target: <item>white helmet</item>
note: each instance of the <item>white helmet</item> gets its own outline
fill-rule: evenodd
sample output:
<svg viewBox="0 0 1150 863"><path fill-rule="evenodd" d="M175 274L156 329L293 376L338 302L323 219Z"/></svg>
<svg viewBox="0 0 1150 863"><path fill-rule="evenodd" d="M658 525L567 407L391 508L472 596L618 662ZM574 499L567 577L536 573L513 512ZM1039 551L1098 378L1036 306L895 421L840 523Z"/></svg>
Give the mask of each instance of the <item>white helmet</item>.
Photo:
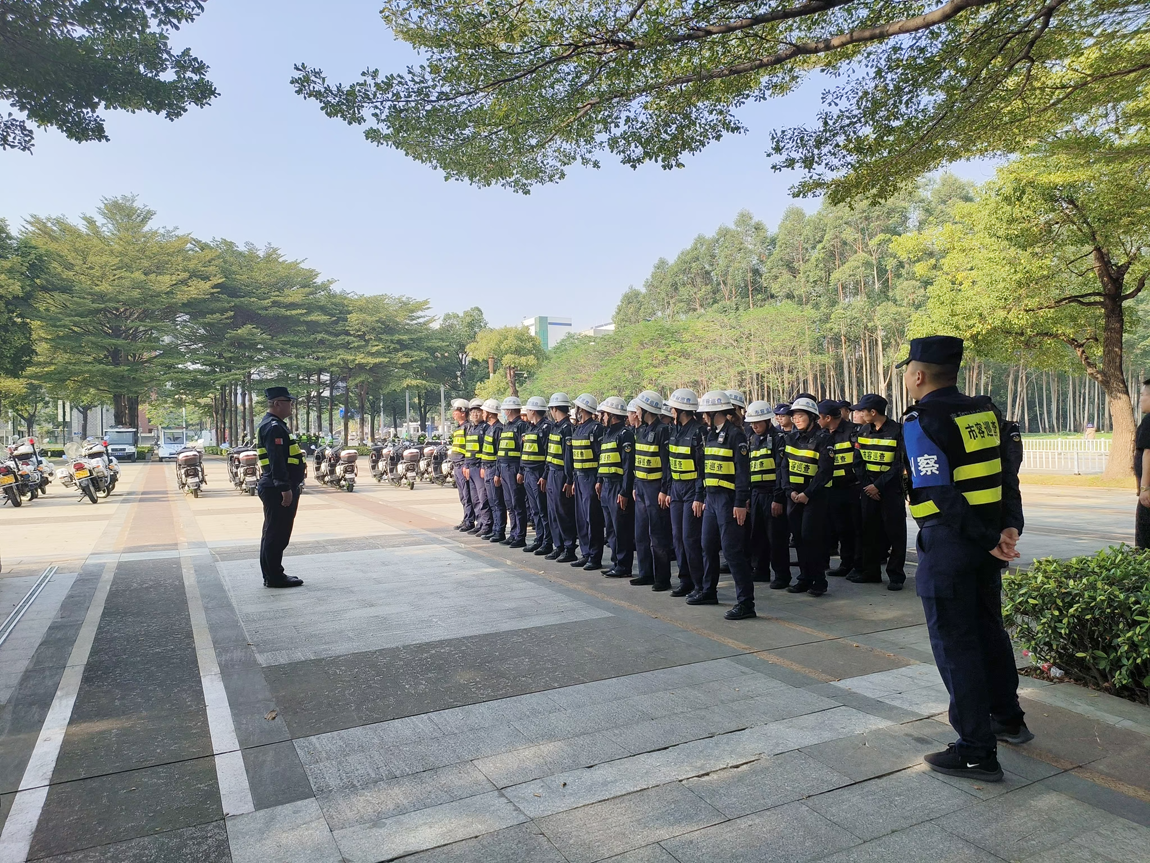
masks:
<svg viewBox="0 0 1150 863"><path fill-rule="evenodd" d="M675 390L667 401L668 406L681 410L697 411L699 407L699 400L697 394L692 390L683 388Z"/></svg>
<svg viewBox="0 0 1150 863"><path fill-rule="evenodd" d="M771 405L764 401L754 401L748 406L745 418L747 422L752 422L769 421L774 417L774 412Z"/></svg>
<svg viewBox="0 0 1150 863"><path fill-rule="evenodd" d="M501 407L504 410L513 409L518 410L522 408L521 400L515 396L509 396L503 399Z"/></svg>
<svg viewBox="0 0 1150 863"><path fill-rule="evenodd" d="M592 395L588 393L583 393L574 400L574 405L591 413L596 413L598 410L598 403L596 398Z"/></svg>
<svg viewBox="0 0 1150 863"><path fill-rule="evenodd" d="M792 412L797 411L805 411L817 417L820 414L818 406L814 400L804 397L796 399L791 406Z"/></svg>
<svg viewBox="0 0 1150 863"><path fill-rule="evenodd" d="M563 392L556 392L551 397L548 403L547 407L570 407L571 403L567 394Z"/></svg>
<svg viewBox="0 0 1150 863"><path fill-rule="evenodd" d="M548 407L548 403L542 397L534 396L529 398L525 406L526 410L541 411L539 412L545 411Z"/></svg>
<svg viewBox="0 0 1150 863"><path fill-rule="evenodd" d="M483 409L484 401L478 398L472 398L468 404L469 409Z"/></svg>
<svg viewBox="0 0 1150 863"><path fill-rule="evenodd" d="M461 409L465 411L469 410L469 403L466 399L458 398L452 400L451 404L452 410Z"/></svg>
<svg viewBox="0 0 1150 863"><path fill-rule="evenodd" d="M706 392L699 401L699 412L708 412L731 411L733 406L729 397L725 391L719 390Z"/></svg>
<svg viewBox="0 0 1150 863"><path fill-rule="evenodd" d="M618 416L627 416L628 412L627 405L621 397L613 396L604 399L598 406L599 410Z"/></svg>
<svg viewBox="0 0 1150 863"><path fill-rule="evenodd" d="M495 398L490 398L482 403L482 408L485 413L498 414L500 410L500 404Z"/></svg>
<svg viewBox="0 0 1150 863"><path fill-rule="evenodd" d="M673 418L674 414L673 414L671 406L665 402L662 407L662 411L661 412L662 416Z"/></svg>
<svg viewBox="0 0 1150 863"><path fill-rule="evenodd" d="M663 407L663 400L659 394L651 390L647 390L640 393L635 400L638 407L649 412L657 415L661 414Z"/></svg>
<svg viewBox="0 0 1150 863"><path fill-rule="evenodd" d="M727 390L726 393L731 403L734 407L747 408L747 403L742 393L737 390Z"/></svg>

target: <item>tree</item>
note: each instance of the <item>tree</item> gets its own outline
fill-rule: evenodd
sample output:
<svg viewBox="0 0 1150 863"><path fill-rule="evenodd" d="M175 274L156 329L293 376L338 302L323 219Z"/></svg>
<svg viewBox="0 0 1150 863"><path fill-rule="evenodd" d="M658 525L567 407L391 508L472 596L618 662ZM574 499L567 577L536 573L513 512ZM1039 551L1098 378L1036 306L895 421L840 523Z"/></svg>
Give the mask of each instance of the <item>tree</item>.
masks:
<svg viewBox="0 0 1150 863"><path fill-rule="evenodd" d="M43 386L36 382L23 378L13 378L0 376L0 403L14 415L24 427L25 436L32 437L35 433L36 422L41 410L48 406L48 400Z"/></svg>
<svg viewBox="0 0 1150 863"><path fill-rule="evenodd" d="M487 363L490 374L489 382L481 387L483 396L493 397L506 390L513 396L519 396L517 375L521 373L529 374L537 368L544 358L545 352L538 338L530 333L526 327L509 326L481 331L466 349L472 359ZM502 382L495 375L497 368L503 371Z"/></svg>
<svg viewBox="0 0 1150 863"><path fill-rule="evenodd" d="M31 330L29 318L30 302L33 289L27 271L28 263L21 251L18 241L10 232L6 221L0 218L0 375L19 375L33 357Z"/></svg>
<svg viewBox="0 0 1150 863"><path fill-rule="evenodd" d="M187 49L176 53L169 43L169 33L193 21L204 9L201 0L25 0L0 6L0 39L5 47L0 55L0 97L25 116L0 118L0 149L32 150L34 134L29 124L55 128L76 142L109 140L98 109L145 111L176 120L192 106L206 106L217 93L207 77L208 67Z"/></svg>
<svg viewBox="0 0 1150 863"><path fill-rule="evenodd" d="M138 204L133 196L104 200L96 216L85 216L78 226L61 217L28 219L27 239L42 258L33 278L38 291L35 310L37 356L52 373L43 375L44 383L61 385L81 380L112 400L117 425L135 425L140 397L155 389L166 371L184 360L177 337L180 316L197 300L207 296L217 280L210 258L195 252L191 236L149 226L156 213Z"/></svg>
<svg viewBox="0 0 1150 863"><path fill-rule="evenodd" d="M1034 364L1052 366L1061 362L1060 345L1070 346L1091 379L1101 386L1109 403L1114 432L1107 475L1129 476L1134 434L1133 412L1124 363L1124 336L1127 325L1126 305L1143 292L1150 270L1150 168L1105 158L1108 141L1094 136L1091 147L1074 150L1042 148L1003 167L974 202L956 207L957 220L938 232L944 254L930 296L928 324L969 338L978 352L999 358L1026 352Z"/></svg>
<svg viewBox="0 0 1150 863"><path fill-rule="evenodd" d="M1150 82L1150 39L1144 30L1150 3L1118 0L703 0L585 4L551 0L494 0L481 4L433 0L386 0L381 15L394 33L424 55L424 62L398 74L369 69L352 85L330 84L321 70L300 63L292 80L298 94L317 101L328 116L367 127L367 140L395 147L453 178L527 191L534 185L561 180L570 164L596 166L603 150L633 167L653 161L668 169L725 135L746 130L737 113L746 104L792 93L813 72L833 81L813 127L781 130L772 139L777 165L805 170L802 193L829 191L836 200L864 194L878 199L949 160L1012 151L1079 121L1099 104L1136 101Z"/></svg>
<svg viewBox="0 0 1150 863"><path fill-rule="evenodd" d="M481 309L477 305L459 313L446 313L440 319L437 331L440 338L441 349L453 359L451 381L445 381L446 388L455 396L470 398L475 391L475 387L485 378L484 371L479 366L470 364L471 356L467 350L481 331L487 328L487 323Z"/></svg>

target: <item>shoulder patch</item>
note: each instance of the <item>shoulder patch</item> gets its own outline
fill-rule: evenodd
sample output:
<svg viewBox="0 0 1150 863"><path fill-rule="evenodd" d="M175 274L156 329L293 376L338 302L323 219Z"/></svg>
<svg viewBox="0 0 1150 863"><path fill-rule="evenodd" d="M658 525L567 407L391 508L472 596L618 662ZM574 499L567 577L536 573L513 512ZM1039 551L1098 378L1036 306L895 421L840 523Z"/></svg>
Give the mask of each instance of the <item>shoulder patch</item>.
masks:
<svg viewBox="0 0 1150 863"><path fill-rule="evenodd" d="M907 421L904 430L904 438L911 474L912 486L918 488L951 485L951 472L947 456L923 431L916 416L913 421Z"/></svg>
<svg viewBox="0 0 1150 863"><path fill-rule="evenodd" d="M744 456L748 454L748 448L746 443L739 444L739 449L740 455Z"/></svg>
<svg viewBox="0 0 1150 863"><path fill-rule="evenodd" d="M628 442L623 444L623 450L626 452L631 452L632 448L632 444Z"/></svg>

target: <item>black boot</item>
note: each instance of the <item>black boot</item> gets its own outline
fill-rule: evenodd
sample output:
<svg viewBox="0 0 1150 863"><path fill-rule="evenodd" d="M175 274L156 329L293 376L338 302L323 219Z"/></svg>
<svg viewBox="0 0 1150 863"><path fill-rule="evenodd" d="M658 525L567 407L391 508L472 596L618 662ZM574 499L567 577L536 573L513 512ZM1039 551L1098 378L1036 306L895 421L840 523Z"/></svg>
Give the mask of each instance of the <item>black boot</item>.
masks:
<svg viewBox="0 0 1150 863"><path fill-rule="evenodd" d="M737 604L726 612L724 616L726 620L739 620L757 617L753 604L744 602Z"/></svg>
<svg viewBox="0 0 1150 863"><path fill-rule="evenodd" d="M281 580L270 581L264 580L264 586L270 588L288 588L302 586L305 582L297 577L285 575Z"/></svg>
<svg viewBox="0 0 1150 863"><path fill-rule="evenodd" d="M561 555L555 561L559 563L571 563L577 560L574 550L568 549L563 551Z"/></svg>
<svg viewBox="0 0 1150 863"><path fill-rule="evenodd" d="M538 548L533 552L537 556L544 556L548 559L554 559L552 556L554 553L552 545L549 543Z"/></svg>

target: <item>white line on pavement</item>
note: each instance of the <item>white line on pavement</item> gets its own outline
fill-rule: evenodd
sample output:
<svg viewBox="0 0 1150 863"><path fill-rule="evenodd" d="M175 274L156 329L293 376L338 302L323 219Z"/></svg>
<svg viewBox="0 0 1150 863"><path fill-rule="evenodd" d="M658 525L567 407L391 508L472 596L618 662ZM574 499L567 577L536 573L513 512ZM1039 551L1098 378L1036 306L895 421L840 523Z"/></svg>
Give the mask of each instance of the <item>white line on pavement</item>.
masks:
<svg viewBox="0 0 1150 863"><path fill-rule="evenodd" d="M52 775L61 747L116 567L115 562L108 562L105 566L63 673L54 698L21 781L18 792L0 835L0 863L25 863L43 809Z"/></svg>

